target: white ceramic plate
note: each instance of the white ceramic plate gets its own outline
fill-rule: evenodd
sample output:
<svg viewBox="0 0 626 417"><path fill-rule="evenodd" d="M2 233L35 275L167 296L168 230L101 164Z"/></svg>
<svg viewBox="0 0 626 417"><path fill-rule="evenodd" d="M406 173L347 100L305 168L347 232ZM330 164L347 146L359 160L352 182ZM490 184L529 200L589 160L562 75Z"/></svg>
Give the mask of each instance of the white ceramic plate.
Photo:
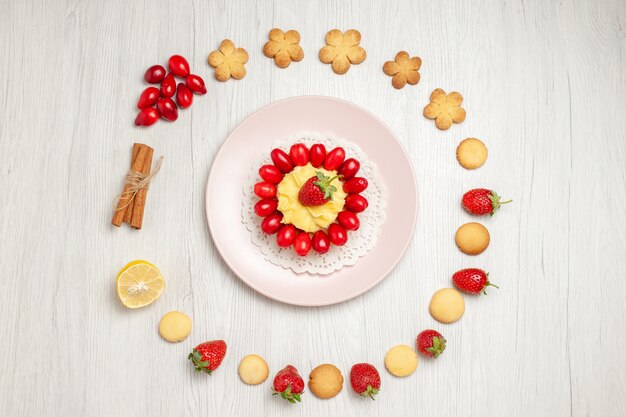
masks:
<svg viewBox="0 0 626 417"><path fill-rule="evenodd" d="M402 146L393 133L380 119L362 108L343 100L320 96L302 96L279 101L262 108L243 121L228 137L215 157L208 180L206 192L206 208L208 223L215 245L226 263L245 283L264 295L285 303L307 306L329 305L347 300L366 292L384 279L399 261L409 244L415 225L417 210L417 195L415 178L409 159ZM356 143L377 166L387 190L387 220L382 226L378 241L374 249L352 266L327 275L298 274L266 261L258 248L251 242L250 233L241 221L242 189L250 172L251 164L276 141L288 138L302 132L327 133Z"/></svg>

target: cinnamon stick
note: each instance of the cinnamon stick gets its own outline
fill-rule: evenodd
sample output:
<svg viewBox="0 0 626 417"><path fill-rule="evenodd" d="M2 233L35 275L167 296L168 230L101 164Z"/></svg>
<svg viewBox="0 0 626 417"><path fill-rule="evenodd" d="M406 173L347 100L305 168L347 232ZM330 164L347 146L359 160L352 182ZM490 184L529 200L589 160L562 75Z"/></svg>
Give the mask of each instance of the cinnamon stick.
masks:
<svg viewBox="0 0 626 417"><path fill-rule="evenodd" d="M144 211L147 192L147 188L141 188L137 193L134 199L133 203L132 216L130 224L133 228L141 229L143 220ZM150 175L152 163L153 153L153 148L143 145L149 150L143 162L143 165L140 172L145 176Z"/></svg>
<svg viewBox="0 0 626 417"><path fill-rule="evenodd" d="M134 203L130 203L125 209L125 212L123 220L124 223L130 224L132 217L132 215ZM138 143L134 143L133 146L131 158L131 167L133 166L132 165L135 161L140 148L141 148L141 144Z"/></svg>
<svg viewBox="0 0 626 417"><path fill-rule="evenodd" d="M125 185L123 193L118 201L116 209L113 215L111 223L118 227L122 224L125 214L125 209L131 204L130 201L132 196L129 192L131 185L127 183ZM151 164L153 150L146 145L140 144L139 145L137 156L131 167L131 171L142 172L143 167L149 154Z"/></svg>

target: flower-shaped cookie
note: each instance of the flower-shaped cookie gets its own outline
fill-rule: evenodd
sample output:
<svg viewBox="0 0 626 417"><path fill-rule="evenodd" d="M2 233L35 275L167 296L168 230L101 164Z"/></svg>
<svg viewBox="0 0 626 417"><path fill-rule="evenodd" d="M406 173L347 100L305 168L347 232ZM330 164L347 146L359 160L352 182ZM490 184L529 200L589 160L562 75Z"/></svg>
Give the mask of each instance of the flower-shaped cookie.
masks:
<svg viewBox="0 0 626 417"><path fill-rule="evenodd" d="M325 40L327 45L320 49L319 53L319 57L322 62L328 64L332 63L333 71L338 74L345 74L349 69L351 64L360 64L366 59L366 51L359 45L361 38L361 34L356 30L352 29L343 33L337 29L333 29L326 34Z"/></svg>
<svg viewBox="0 0 626 417"><path fill-rule="evenodd" d="M294 30L288 30L286 33L276 27L269 32L269 41L265 43L263 50L264 55L269 58L273 58L277 66L281 68L285 68L289 66L292 61L297 62L301 61L304 57L303 50L299 44L300 40L300 34Z"/></svg>
<svg viewBox="0 0 626 417"><path fill-rule="evenodd" d="M461 106L463 99L462 95L457 92L451 92L450 94L446 94L444 90L437 88L431 93L430 102L424 109L423 113L426 118L435 119L436 126L441 130L446 130L450 128L453 122L456 123L460 123L464 121L466 116L466 112Z"/></svg>
<svg viewBox="0 0 626 417"><path fill-rule="evenodd" d="M214 51L209 55L208 60L210 66L215 68L215 76L217 80L224 82L231 78L231 77L238 80L244 78L246 74L246 71L244 65L248 60L248 54L246 50L242 48L236 48L233 42L228 39L224 39L220 45L219 50Z"/></svg>
<svg viewBox="0 0 626 417"><path fill-rule="evenodd" d="M420 75L418 71L420 69L422 62L420 57L410 57L408 53L404 51L401 51L396 54L394 61L386 61L383 67L383 70L386 75L392 76L392 84L394 88L399 89L403 88L406 84L415 85L420 81Z"/></svg>

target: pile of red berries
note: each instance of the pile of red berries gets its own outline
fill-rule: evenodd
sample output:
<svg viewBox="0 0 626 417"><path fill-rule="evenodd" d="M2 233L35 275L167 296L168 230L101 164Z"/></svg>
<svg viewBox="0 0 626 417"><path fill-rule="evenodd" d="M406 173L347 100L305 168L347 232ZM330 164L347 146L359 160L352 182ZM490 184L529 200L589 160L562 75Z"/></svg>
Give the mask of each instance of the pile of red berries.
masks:
<svg viewBox="0 0 626 417"><path fill-rule="evenodd" d="M263 181L256 183L254 187L254 193L261 198L254 207L255 213L262 218L261 228L265 234L276 234L277 244L283 248L294 247L295 252L301 256L307 256L312 249L319 254L325 254L330 250L331 244L342 247L348 240L348 231L359 230L360 223L357 213L363 212L368 206L368 200L360 194L368 187L368 181L364 177L355 177L360 168L360 162L353 158L345 159L345 149L337 147L328 152L323 144L314 144L310 149L300 142L291 147L289 154L280 149L273 149L270 154L273 164L262 165L259 169L259 174ZM282 224L283 215L277 208L277 186L286 174L292 171L294 167L307 165L309 162L315 168L323 167L327 171L336 171L344 191L348 194L345 200L344 210L337 215L337 222L331 224L326 231L320 230L311 235L290 224ZM302 205L321 205L328 201L322 190L307 190L306 201L318 199L318 203L309 203L303 200L303 190L311 184L306 184L300 191L299 199ZM307 183L318 184L313 176ZM317 193L317 196L310 193Z"/></svg>
<svg viewBox="0 0 626 417"><path fill-rule="evenodd" d="M170 73L166 73L166 69L160 65L153 65L146 71L144 77L145 81L151 84L160 84L160 89L153 86L148 87L141 93L137 106L140 111L135 120L135 124L139 126L149 126L153 124L160 118L170 121L175 121L178 117L178 107L184 109L190 107L193 101L193 93L202 95L207 92L204 81L201 77L190 73L190 68L186 59L179 55L174 55L169 58L168 65ZM175 77L183 78L185 82L177 83ZM176 103L172 98L175 94Z"/></svg>

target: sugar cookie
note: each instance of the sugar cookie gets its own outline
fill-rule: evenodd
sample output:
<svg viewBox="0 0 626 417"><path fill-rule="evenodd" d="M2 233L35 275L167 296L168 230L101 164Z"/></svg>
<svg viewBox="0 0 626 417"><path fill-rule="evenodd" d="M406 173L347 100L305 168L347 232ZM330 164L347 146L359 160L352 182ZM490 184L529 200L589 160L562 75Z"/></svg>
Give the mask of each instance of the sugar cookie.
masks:
<svg viewBox="0 0 626 417"><path fill-rule="evenodd" d="M274 58L275 64L280 68L287 68L292 62L300 62L304 57L304 53L300 45L300 34L294 30L288 30L286 33L276 27L269 32L269 41L264 44L263 51L264 55L269 58Z"/></svg>
<svg viewBox="0 0 626 417"><path fill-rule="evenodd" d="M211 67L215 68L215 76L217 80L224 82L231 78L239 80L245 77L246 73L244 64L246 64L249 58L246 50L242 48L236 48L233 42L229 39L225 39L221 43L218 50L212 51L208 58L208 62Z"/></svg>
<svg viewBox="0 0 626 417"><path fill-rule="evenodd" d="M332 64L333 71L337 74L345 74L349 69L351 65L356 65L362 63L366 58L366 51L359 45L361 40L361 33L357 30L353 29L343 32L337 29L333 29L326 34L326 46L322 47L319 52L319 58L321 62L328 64Z"/></svg>
<svg viewBox="0 0 626 417"><path fill-rule="evenodd" d="M486 162L488 155L488 151L483 142L475 138L467 138L458 145L456 152L457 159L460 165L468 170L472 170L481 167Z"/></svg>
<svg viewBox="0 0 626 417"><path fill-rule="evenodd" d="M383 72L387 75L392 77L392 86L397 89L403 88L406 84L415 85L419 82L420 78L419 70L422 63L421 57L410 57L406 51L401 51L396 54L394 61L386 61L383 67Z"/></svg>
<svg viewBox="0 0 626 417"><path fill-rule="evenodd" d="M192 323L190 318L182 312L176 311L170 311L161 318L159 325L159 332L162 338L172 343L179 342L187 338L191 331Z"/></svg>
<svg viewBox="0 0 626 417"><path fill-rule="evenodd" d="M479 223L471 222L463 225L458 229L455 235L455 241L459 249L464 253L470 255L477 255L483 252L488 246L490 242L490 235L486 227Z"/></svg>
<svg viewBox="0 0 626 417"><path fill-rule="evenodd" d="M309 387L315 396L321 399L328 399L334 397L342 390L343 384L343 377L339 369L335 366L331 364L322 364L312 370L309 377Z"/></svg>
<svg viewBox="0 0 626 417"><path fill-rule="evenodd" d="M386 353L384 362L387 370L393 375L399 377L405 377L413 373L416 369L418 365L418 356L415 350L411 347L407 345L398 345L393 347Z"/></svg>
<svg viewBox="0 0 626 417"><path fill-rule="evenodd" d="M452 288L446 288L436 291L432 298L429 307L429 312L434 319L445 324L456 322L463 316L465 307L463 298L460 292Z"/></svg>
<svg viewBox="0 0 626 417"><path fill-rule="evenodd" d="M255 354L249 354L241 359L238 369L238 374L243 382L250 385L256 385L262 383L268 378L269 372L269 367L265 360L261 357Z"/></svg>
<svg viewBox="0 0 626 417"><path fill-rule="evenodd" d="M450 128L453 123L462 123L466 117L466 112L461 106L463 99L462 95L455 91L448 94L443 90L438 88L431 93L430 102L423 110L423 114L426 118L435 120L436 127L441 130L446 130Z"/></svg>

